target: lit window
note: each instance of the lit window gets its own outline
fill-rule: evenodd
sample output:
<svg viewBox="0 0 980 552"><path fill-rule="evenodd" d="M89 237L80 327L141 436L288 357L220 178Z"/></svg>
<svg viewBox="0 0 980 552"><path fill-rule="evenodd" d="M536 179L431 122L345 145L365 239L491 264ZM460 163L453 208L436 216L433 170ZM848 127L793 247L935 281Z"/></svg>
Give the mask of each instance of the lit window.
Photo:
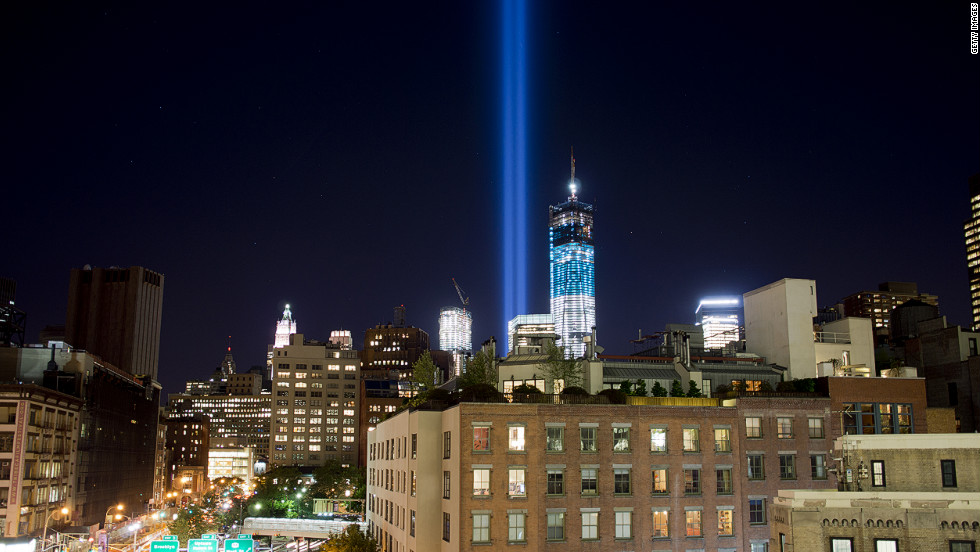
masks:
<svg viewBox="0 0 980 552"><path fill-rule="evenodd" d="M525 513L508 513L508 542L525 542Z"/></svg>
<svg viewBox="0 0 980 552"><path fill-rule="evenodd" d="M582 512L581 515L582 521L581 525L582 529L582 540L594 540L598 539L598 512Z"/></svg>
<svg viewBox="0 0 980 552"><path fill-rule="evenodd" d="M525 426L508 426L508 436L509 450L514 451L525 451Z"/></svg>
<svg viewBox="0 0 980 552"><path fill-rule="evenodd" d="M853 552L853 540L849 538L831 538L831 552Z"/></svg>
<svg viewBox="0 0 980 552"><path fill-rule="evenodd" d="M514 468L509 469L508 486L508 495L514 497L522 497L526 496L525 477L525 469L521 468Z"/></svg>
<svg viewBox="0 0 980 552"><path fill-rule="evenodd" d="M782 439L788 439L793 437L793 419L788 417L779 417L777 420L777 438Z"/></svg>
<svg viewBox="0 0 980 552"><path fill-rule="evenodd" d="M728 428L714 428L715 444L715 452L731 452L730 431Z"/></svg>
<svg viewBox="0 0 980 552"><path fill-rule="evenodd" d="M702 512L699 510L690 510L685 512L686 535L689 537L702 537L702 521L701 516Z"/></svg>
<svg viewBox="0 0 980 552"><path fill-rule="evenodd" d="M755 417L750 417L745 419L746 430L746 434L748 438L760 438L763 436L761 422L761 418Z"/></svg>
<svg viewBox="0 0 980 552"><path fill-rule="evenodd" d="M652 471L652 493L656 495L664 495L668 494L668 478L667 476L668 472L667 468L654 468Z"/></svg>
<svg viewBox="0 0 980 552"><path fill-rule="evenodd" d="M729 536L733 535L733 509L720 509L718 512L718 534L721 536Z"/></svg>
<svg viewBox="0 0 980 552"><path fill-rule="evenodd" d="M473 451L486 451L490 450L490 427L477 426L479 427L473 427L474 435Z"/></svg>
<svg viewBox="0 0 980 552"><path fill-rule="evenodd" d="M629 452L630 448L630 427L613 427L613 452Z"/></svg>
<svg viewBox="0 0 980 552"><path fill-rule="evenodd" d="M473 469L474 478L473 487L473 494L477 496L488 496L490 493L490 469Z"/></svg>
<svg viewBox="0 0 980 552"><path fill-rule="evenodd" d="M685 428L683 431L683 452L699 452L700 449L699 444L699 432L697 428Z"/></svg>
<svg viewBox="0 0 980 552"><path fill-rule="evenodd" d="M653 538L669 538L669 510L659 510L657 511L653 511Z"/></svg>
<svg viewBox="0 0 980 552"><path fill-rule="evenodd" d="M615 514L615 539L632 539L632 512L628 511L617 511Z"/></svg>
<svg viewBox="0 0 980 552"><path fill-rule="evenodd" d="M472 515L473 523L473 532L472 541L475 543L484 543L490 541L489 535L490 535L490 513L475 513ZM414 510L413 513L413 529L412 534L414 537Z"/></svg>
<svg viewBox="0 0 980 552"><path fill-rule="evenodd" d="M874 543L875 545L875 552L899 552L898 545L898 541L895 539L875 539Z"/></svg>
<svg viewBox="0 0 980 552"><path fill-rule="evenodd" d="M667 440L666 438L667 428L651 428L650 432L651 434L651 452L667 452Z"/></svg>
<svg viewBox="0 0 980 552"><path fill-rule="evenodd" d="M546 452L564 452L564 427L546 427Z"/></svg>
<svg viewBox="0 0 980 552"><path fill-rule="evenodd" d="M886 484L885 470L884 461L878 460L871 460L872 484L873 487L884 487Z"/></svg>

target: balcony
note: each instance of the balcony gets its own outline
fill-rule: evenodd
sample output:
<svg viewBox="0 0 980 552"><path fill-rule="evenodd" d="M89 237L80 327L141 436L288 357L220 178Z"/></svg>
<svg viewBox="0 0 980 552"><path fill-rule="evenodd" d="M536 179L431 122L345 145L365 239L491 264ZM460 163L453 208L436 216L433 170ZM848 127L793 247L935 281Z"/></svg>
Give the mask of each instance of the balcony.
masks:
<svg viewBox="0 0 980 552"><path fill-rule="evenodd" d="M814 332L814 342L817 343L840 344L850 344L851 342L850 334L846 332Z"/></svg>

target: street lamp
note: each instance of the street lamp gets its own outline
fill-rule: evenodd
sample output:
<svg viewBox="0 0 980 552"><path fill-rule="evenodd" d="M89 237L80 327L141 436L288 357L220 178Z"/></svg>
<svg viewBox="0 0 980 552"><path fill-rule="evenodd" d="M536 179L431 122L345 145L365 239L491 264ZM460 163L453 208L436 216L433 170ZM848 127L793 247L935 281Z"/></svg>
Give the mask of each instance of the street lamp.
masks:
<svg viewBox="0 0 980 552"><path fill-rule="evenodd" d="M109 513L114 509L118 511L121 511L124 507L125 506L121 503L117 504L119 505L109 507L105 513L105 517L110 519L110 522L112 518L109 518Z"/></svg>
<svg viewBox="0 0 980 552"><path fill-rule="evenodd" d="M57 512L64 516L68 514L70 510L66 507L64 507L59 510L52 512L46 517L42 537L42 550L46 541L46 535L49 521Z"/></svg>

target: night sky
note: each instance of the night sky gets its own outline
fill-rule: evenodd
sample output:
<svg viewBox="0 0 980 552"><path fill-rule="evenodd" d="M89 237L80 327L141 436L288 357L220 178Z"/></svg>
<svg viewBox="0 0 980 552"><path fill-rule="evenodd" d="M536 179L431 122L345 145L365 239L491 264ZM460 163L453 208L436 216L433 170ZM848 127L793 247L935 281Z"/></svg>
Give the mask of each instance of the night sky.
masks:
<svg viewBox="0 0 980 552"><path fill-rule="evenodd" d="M360 348L365 328L392 320L392 307L405 304L409 322L428 331L436 347L438 308L459 303L450 280L454 276L470 297L476 347L492 334L504 340L501 307L501 159L499 16L495 2L325 2L315 8L230 4L20 2L0 14L3 229L7 230L0 274L17 280L17 305L28 313L27 339L34 343L43 325L63 323L71 267L143 265L166 275L160 377L166 392L177 392L188 378L206 378L221 361L228 334L240 370L262 363L284 303L290 302L301 333L324 340L334 328L351 329ZM895 3L673 3L660 7L534 1L528 22L529 312L548 312L547 208L566 199L570 146L575 146L581 199L595 203L598 342L610 353L629 353L638 330L651 334L670 322L690 322L701 295L745 292L785 277L814 278L820 306L887 280L918 281L921 290L939 295L941 312L954 324L968 324L969 308L962 225L968 213L968 177L980 170L980 57L969 53L969 2Z"/></svg>

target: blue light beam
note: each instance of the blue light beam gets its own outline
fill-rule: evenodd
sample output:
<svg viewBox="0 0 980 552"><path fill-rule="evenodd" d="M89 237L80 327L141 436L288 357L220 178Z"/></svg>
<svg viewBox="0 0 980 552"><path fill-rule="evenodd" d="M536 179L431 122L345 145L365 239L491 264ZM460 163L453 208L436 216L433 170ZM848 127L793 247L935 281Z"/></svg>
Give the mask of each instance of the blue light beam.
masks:
<svg viewBox="0 0 980 552"><path fill-rule="evenodd" d="M501 205L503 242L502 246L503 330L497 342L506 343L508 321L517 315L527 313L527 259L528 245L527 204L528 200L526 154L526 89L527 73L526 50L526 2L522 0L503 0L501 14L501 133L503 200Z"/></svg>

